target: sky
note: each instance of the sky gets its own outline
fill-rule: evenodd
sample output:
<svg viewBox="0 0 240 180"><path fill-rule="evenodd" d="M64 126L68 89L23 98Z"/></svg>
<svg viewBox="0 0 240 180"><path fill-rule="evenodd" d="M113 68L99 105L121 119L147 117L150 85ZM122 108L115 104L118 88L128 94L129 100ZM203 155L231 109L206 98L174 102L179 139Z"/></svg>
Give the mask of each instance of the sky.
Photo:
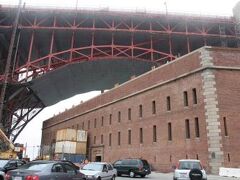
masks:
<svg viewBox="0 0 240 180"><path fill-rule="evenodd" d="M205 15L216 16L232 16L232 10L233 8L239 0L172 0L66 0L22 0L22 2L25 2L25 6L28 7L36 6L39 8L62 8L87 9L91 9L95 10L100 9L104 9L126 11L146 12L150 13L153 12L164 12L173 13ZM68 109L75 105L79 104L81 101L85 101L99 94L97 91L75 96L67 100L62 101L55 105L46 108L35 118L30 122L19 136L15 142L26 144L27 142L27 153L28 157L32 158L37 156L39 152L39 146L41 142L41 134L42 122L47 119ZM0 0L0 4L4 6L10 6L18 4L18 0Z"/></svg>

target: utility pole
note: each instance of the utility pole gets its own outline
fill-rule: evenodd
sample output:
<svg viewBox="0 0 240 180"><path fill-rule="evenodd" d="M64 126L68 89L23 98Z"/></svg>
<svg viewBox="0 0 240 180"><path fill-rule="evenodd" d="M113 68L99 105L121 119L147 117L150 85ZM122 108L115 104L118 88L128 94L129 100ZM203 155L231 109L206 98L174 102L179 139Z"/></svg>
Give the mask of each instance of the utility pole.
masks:
<svg viewBox="0 0 240 180"><path fill-rule="evenodd" d="M4 74L4 78L2 87L1 91L0 102L0 128L3 129L4 129L3 112L4 105L5 101L6 92L8 81L8 77L10 73L10 68L12 59L12 55L14 47L15 39L18 27L19 17L20 17L21 5L21 0L19 0L19 5L18 5L16 17L13 25L13 29L11 38L9 48L8 54L7 58L6 63Z"/></svg>
<svg viewBox="0 0 240 180"><path fill-rule="evenodd" d="M168 10L167 3L168 2L164 1L165 9L166 13L166 17L168 14Z"/></svg>

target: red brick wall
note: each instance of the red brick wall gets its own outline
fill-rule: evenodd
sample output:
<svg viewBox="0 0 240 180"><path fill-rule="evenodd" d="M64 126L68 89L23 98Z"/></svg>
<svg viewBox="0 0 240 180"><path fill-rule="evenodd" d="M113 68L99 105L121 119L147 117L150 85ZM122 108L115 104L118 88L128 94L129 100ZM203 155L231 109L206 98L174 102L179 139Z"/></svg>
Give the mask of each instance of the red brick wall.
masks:
<svg viewBox="0 0 240 180"><path fill-rule="evenodd" d="M64 113L54 117L45 122L43 126L43 137L42 144L49 144L54 137L56 130L73 126L81 128L84 121L84 129L89 131L89 141L90 147L101 145L100 140L102 134L104 138L103 147L103 160L113 162L119 158L136 157L141 157L147 159L155 170L170 171L172 166L180 159L189 158L195 159L197 155L204 165L208 167L208 147L204 104L201 71L187 75L188 76L170 81L175 78L200 68L199 52L197 51L174 62L152 71L130 81L74 108ZM233 71L213 70L216 75L220 119L226 116L228 128L229 137L223 137L224 153L226 166L236 166L240 164L238 155L239 149L239 126L237 126L239 106L239 90L240 86L237 80L240 78L239 71ZM209 49L215 65L222 66L228 66L228 58L231 66L238 63L239 55L239 51L215 49ZM200 128L200 138L195 138L195 129L194 118L198 116ZM186 139L185 134L185 119L189 119L190 123L190 139ZM188 92L189 107L184 107L183 102L183 94L184 90ZM192 94L193 88L197 89L198 103L193 105ZM168 141L168 131L167 126L170 121L172 124L172 141ZM166 97L171 96L171 112L166 111ZM153 127L155 124L157 128L157 142L153 142ZM143 144L139 143L139 129L143 127ZM132 132L132 142L130 146L128 143L128 131L130 128ZM156 115L152 114L152 101L156 101ZM143 117L139 119L139 106L141 103L143 107ZM121 131L121 146L117 144L117 133ZM128 108L131 108L132 119L128 121ZM122 118L120 124L118 121L118 111L121 111ZM109 148L109 133L112 133L112 144ZM230 153L231 162L226 161L226 153ZM109 126L109 115L112 114L112 124ZM104 126L101 126L101 117L104 116ZM97 128L94 128L94 119L97 118ZM91 126L88 130L88 121L90 121ZM96 144L92 143L96 135ZM154 88L147 89L155 85L159 85ZM221 122L221 129L223 127ZM140 93L136 92L143 91Z"/></svg>
<svg viewBox="0 0 240 180"><path fill-rule="evenodd" d="M224 166L229 167L240 167L240 158L239 154L240 150L240 132L239 134L240 126L239 120L240 116L239 114L240 108L240 94L239 71L230 71L223 70L216 72L216 78L217 82L216 83L217 91L218 95L220 120L221 124L221 129L223 141L224 159ZM226 121L228 136L225 136L224 121L224 116L226 120ZM228 153L230 157L230 163L228 157Z"/></svg>
<svg viewBox="0 0 240 180"><path fill-rule="evenodd" d="M234 49L228 48L213 48L215 49L210 49L211 53L211 57L212 56L214 57L213 61L214 65L220 66L233 67L240 67L240 54L239 49L233 48Z"/></svg>

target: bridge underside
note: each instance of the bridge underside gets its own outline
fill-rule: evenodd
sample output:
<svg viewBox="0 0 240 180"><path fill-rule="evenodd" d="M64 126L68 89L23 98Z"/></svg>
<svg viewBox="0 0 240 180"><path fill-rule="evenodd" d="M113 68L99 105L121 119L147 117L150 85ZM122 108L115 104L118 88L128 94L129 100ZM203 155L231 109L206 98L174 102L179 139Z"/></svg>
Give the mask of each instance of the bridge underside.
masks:
<svg viewBox="0 0 240 180"><path fill-rule="evenodd" d="M44 107L52 105L62 100L73 96L77 94L83 93L95 90L104 90L113 88L116 83L120 84L125 82L133 76L138 76L150 70L157 63L146 61L128 60L124 59L112 60L102 60L81 62L67 65L32 80L26 83L21 83L9 84L7 89L6 100L4 111L4 117L5 121L2 122L6 132L14 141L24 128L36 115L42 111Z"/></svg>
<svg viewBox="0 0 240 180"><path fill-rule="evenodd" d="M150 70L155 63L147 61L126 60L107 60L89 61L78 63L70 64L60 68L40 77L35 79L31 81L29 86L33 91L41 100L45 106L49 106L54 104L64 99L68 98L77 94L83 93L95 90L104 90L113 88L116 83L120 84L127 81L133 76L137 76L146 72Z"/></svg>

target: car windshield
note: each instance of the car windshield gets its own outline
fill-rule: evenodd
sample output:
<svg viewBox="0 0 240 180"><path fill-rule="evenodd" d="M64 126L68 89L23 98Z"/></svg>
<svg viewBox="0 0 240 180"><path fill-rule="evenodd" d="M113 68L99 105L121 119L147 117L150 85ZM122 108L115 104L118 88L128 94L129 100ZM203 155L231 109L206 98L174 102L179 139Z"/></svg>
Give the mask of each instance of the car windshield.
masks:
<svg viewBox="0 0 240 180"><path fill-rule="evenodd" d="M18 168L20 169L24 169L29 170L40 171L44 169L49 166L51 166L51 164L49 163L29 163L24 165Z"/></svg>
<svg viewBox="0 0 240 180"><path fill-rule="evenodd" d="M95 164L91 163L86 165L83 167L83 170L87 170L98 171L102 171L103 165L101 164Z"/></svg>
<svg viewBox="0 0 240 180"><path fill-rule="evenodd" d="M202 168L200 163L199 162L189 161L183 161L179 163L179 168L177 169L188 169L186 170L191 169L200 169L201 171Z"/></svg>
<svg viewBox="0 0 240 180"><path fill-rule="evenodd" d="M8 160L0 160L0 168L3 168L8 162Z"/></svg>

